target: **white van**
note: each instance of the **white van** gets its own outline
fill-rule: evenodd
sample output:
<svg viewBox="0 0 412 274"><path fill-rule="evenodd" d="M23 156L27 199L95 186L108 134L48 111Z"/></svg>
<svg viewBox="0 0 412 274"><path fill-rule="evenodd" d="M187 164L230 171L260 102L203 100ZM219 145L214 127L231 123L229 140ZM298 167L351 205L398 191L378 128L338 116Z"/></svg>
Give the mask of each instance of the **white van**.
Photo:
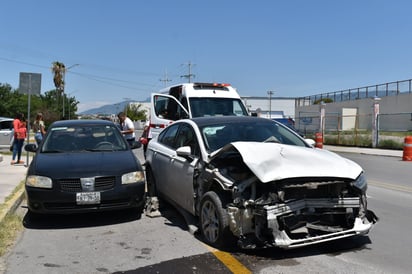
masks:
<svg viewBox="0 0 412 274"><path fill-rule="evenodd" d="M210 83L183 83L159 90L159 93L151 93L150 123L150 128L153 139L164 128L175 121L181 119L208 116L215 116L219 115L224 116L228 115L245 116L249 115L246 107L236 90L230 84Z"/></svg>

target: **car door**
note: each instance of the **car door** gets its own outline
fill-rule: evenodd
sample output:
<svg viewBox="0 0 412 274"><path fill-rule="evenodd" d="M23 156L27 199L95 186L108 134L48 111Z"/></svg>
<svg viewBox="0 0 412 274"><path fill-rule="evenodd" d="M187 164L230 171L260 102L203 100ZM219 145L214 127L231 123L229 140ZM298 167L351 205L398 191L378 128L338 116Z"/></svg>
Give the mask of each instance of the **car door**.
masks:
<svg viewBox="0 0 412 274"><path fill-rule="evenodd" d="M152 162L152 168L155 174L157 190L163 195L176 204L190 212L194 212L194 198L193 177L195 166L198 161L198 157L190 159L180 156L178 156L176 150L180 147L186 145L193 146L195 136L191 127L185 123L180 123L178 124L173 124L166 129L159 137L159 148L154 152ZM199 151L196 147L194 151Z"/></svg>
<svg viewBox="0 0 412 274"><path fill-rule="evenodd" d="M171 194L171 199L186 210L194 214L194 188L193 184L194 180L194 173L199 160L199 152L198 143L193 129L188 123L183 123L180 127L175 140L177 148L185 146L190 146L192 154L188 157L180 156L175 152L170 160L169 171L170 176L169 183L173 190Z"/></svg>
<svg viewBox="0 0 412 274"><path fill-rule="evenodd" d="M156 142L156 139L150 142L150 150L152 150L151 162L151 166L155 179L157 191L163 196L170 199L171 192L172 190L169 183L170 173L170 162L172 158L175 153L176 148L175 139L180 125L174 124L163 130Z"/></svg>
<svg viewBox="0 0 412 274"><path fill-rule="evenodd" d="M9 147L10 145L11 137L13 126L13 120L9 119L5 120L1 120L0 123L0 147Z"/></svg>

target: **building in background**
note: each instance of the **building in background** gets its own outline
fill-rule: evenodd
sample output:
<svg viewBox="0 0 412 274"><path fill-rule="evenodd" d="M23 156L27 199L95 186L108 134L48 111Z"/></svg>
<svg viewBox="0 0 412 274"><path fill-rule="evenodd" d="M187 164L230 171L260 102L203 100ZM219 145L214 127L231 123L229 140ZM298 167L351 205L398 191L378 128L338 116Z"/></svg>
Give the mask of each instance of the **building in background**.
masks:
<svg viewBox="0 0 412 274"><path fill-rule="evenodd" d="M268 118L294 118L295 114L295 98L289 97L271 97L269 100L269 97L246 96L242 96L242 99L247 107L251 114L256 114L261 117Z"/></svg>

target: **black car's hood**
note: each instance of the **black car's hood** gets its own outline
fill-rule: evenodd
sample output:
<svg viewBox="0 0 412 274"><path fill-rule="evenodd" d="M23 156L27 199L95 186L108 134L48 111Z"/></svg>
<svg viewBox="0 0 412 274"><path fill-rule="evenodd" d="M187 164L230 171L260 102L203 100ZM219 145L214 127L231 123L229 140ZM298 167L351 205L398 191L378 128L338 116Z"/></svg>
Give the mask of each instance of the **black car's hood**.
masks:
<svg viewBox="0 0 412 274"><path fill-rule="evenodd" d="M38 153L34 158L29 168L28 175L33 174L35 169L35 174L45 176L56 178L90 177L101 176L106 176L125 173L134 171L141 170L140 164L132 151L121 151L117 152L106 152L56 153Z"/></svg>

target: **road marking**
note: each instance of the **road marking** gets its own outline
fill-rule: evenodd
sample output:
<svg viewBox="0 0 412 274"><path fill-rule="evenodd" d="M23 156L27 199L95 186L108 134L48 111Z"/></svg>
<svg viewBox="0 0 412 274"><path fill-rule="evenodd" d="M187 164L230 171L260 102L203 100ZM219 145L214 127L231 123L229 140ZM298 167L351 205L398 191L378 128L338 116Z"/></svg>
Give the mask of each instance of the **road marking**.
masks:
<svg viewBox="0 0 412 274"><path fill-rule="evenodd" d="M216 249L210 246L206 245L207 249L219 260L233 273L236 274L251 274L252 272L247 268L239 261L235 258L229 253L222 251Z"/></svg>
<svg viewBox="0 0 412 274"><path fill-rule="evenodd" d="M368 183L373 186L376 186L385 188L398 191L412 193L412 187L399 185L386 183L374 181L369 180Z"/></svg>

